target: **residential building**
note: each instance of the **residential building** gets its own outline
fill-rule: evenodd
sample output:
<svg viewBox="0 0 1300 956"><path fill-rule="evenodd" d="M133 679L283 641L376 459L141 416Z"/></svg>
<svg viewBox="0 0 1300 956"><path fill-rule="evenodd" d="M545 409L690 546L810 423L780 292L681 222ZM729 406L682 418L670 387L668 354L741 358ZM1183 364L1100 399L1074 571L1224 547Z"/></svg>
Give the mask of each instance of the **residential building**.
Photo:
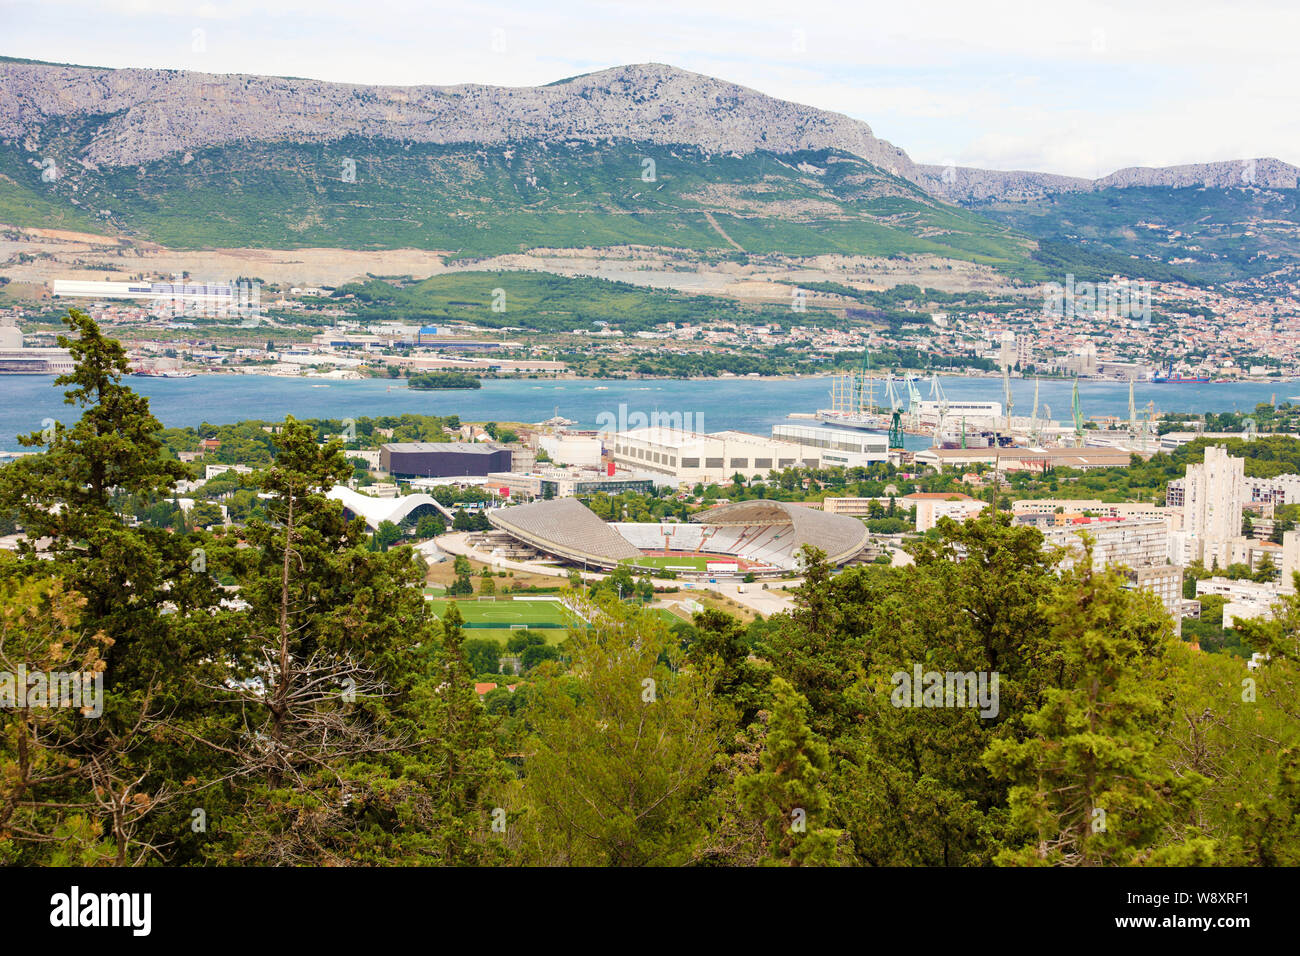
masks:
<svg viewBox="0 0 1300 956"><path fill-rule="evenodd" d="M965 521L980 514L988 506L988 502L964 494L939 492L941 493L915 493L904 496L900 501L906 505L915 507L915 527L918 532L924 532L934 527L940 518L947 517L960 522Z"/></svg>

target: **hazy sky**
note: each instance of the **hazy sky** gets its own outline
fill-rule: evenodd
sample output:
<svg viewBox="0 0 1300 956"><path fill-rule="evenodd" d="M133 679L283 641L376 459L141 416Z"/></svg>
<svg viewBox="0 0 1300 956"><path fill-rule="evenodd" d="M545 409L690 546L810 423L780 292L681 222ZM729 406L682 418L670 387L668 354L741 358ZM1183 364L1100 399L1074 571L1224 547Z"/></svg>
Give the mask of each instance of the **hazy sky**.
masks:
<svg viewBox="0 0 1300 956"><path fill-rule="evenodd" d="M80 64L276 74L365 83L534 85L623 63L662 62L731 80L777 96L852 115L921 162L1036 170L1094 177L1128 165L1159 165L1271 155L1300 165L1300 2L1215 4L1192 0L1165 3L925 2L715 0L620 2L419 2L408 0L241 0L192 3L169 0L0 0L0 54Z"/></svg>

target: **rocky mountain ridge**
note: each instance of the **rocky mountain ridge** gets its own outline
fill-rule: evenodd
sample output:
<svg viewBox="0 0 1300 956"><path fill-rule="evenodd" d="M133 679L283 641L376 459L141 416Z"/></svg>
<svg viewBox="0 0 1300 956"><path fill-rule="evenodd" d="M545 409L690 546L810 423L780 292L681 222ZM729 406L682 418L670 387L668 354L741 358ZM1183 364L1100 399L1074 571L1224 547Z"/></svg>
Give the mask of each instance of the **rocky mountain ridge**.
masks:
<svg viewBox="0 0 1300 956"><path fill-rule="evenodd" d="M525 89L479 85L396 87L334 83L308 79L141 69L108 69L0 59L0 138L23 143L31 151L40 150L42 133L62 121L90 121L94 127L78 161L91 168L132 166L209 147L251 142L327 142L353 136L417 143L501 145L526 141L548 143L620 141L662 145L692 145L711 152L739 154L838 150L851 153L950 202L1027 201L1054 194L1140 186L1295 189L1300 181L1300 168L1270 157L1158 168L1128 168L1096 180L1027 171L1005 171L917 164L905 151L875 136L867 123L833 112L781 100L743 86L661 64L627 65Z"/></svg>

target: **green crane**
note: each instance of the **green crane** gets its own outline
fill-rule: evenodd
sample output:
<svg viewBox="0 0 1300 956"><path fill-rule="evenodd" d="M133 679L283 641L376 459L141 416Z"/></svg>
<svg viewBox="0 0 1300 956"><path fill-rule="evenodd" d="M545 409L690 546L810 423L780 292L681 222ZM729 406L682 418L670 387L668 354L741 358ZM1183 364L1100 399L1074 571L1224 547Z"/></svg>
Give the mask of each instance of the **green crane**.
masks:
<svg viewBox="0 0 1300 956"><path fill-rule="evenodd" d="M891 422L888 434L889 449L900 449L904 448L903 431L900 407L900 399L894 387L894 380L892 372L887 380L887 396L891 409Z"/></svg>

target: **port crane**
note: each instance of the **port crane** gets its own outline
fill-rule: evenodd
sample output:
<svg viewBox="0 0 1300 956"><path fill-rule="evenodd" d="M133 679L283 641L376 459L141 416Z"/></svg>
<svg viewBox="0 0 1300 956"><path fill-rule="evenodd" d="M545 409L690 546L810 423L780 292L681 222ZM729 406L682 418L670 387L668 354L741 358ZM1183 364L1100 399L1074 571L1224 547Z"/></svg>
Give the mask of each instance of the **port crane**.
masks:
<svg viewBox="0 0 1300 956"><path fill-rule="evenodd" d="M930 396L932 400L936 400L938 404L938 412L935 433L935 443L941 446L943 441L943 431L949 407L948 400L936 373L932 373Z"/></svg>
<svg viewBox="0 0 1300 956"><path fill-rule="evenodd" d="M908 407L907 411L909 422L914 430L919 430L921 396L916 384L917 376L905 374L904 379L908 394Z"/></svg>
<svg viewBox="0 0 1300 956"><path fill-rule="evenodd" d="M894 379L892 373L886 378L886 398L889 403L891 412L890 426L888 433L888 443L890 449L900 449L904 447L902 422L900 408L901 402L894 385Z"/></svg>
<svg viewBox="0 0 1300 956"><path fill-rule="evenodd" d="M1029 436L1030 444L1035 446L1041 444L1041 425L1039 417L1039 397L1040 379L1036 377L1035 380L1034 390L1033 407L1029 431Z"/></svg>
<svg viewBox="0 0 1300 956"><path fill-rule="evenodd" d="M1072 413L1075 426L1075 441L1076 447L1084 447L1083 424L1083 417L1081 407L1077 375L1074 381L1072 396Z"/></svg>
<svg viewBox="0 0 1300 956"><path fill-rule="evenodd" d="M1134 380L1130 377L1129 382L1128 404L1129 420L1129 434L1131 439L1136 441L1138 437L1138 422L1135 401L1135 391Z"/></svg>
<svg viewBox="0 0 1300 956"><path fill-rule="evenodd" d="M1012 411L1014 406L1011 389L1010 380L1010 368L1009 364L1003 364L1002 371L1004 390L1004 394L1005 414L1006 418L1005 425L1005 432L1009 437L1012 433Z"/></svg>

